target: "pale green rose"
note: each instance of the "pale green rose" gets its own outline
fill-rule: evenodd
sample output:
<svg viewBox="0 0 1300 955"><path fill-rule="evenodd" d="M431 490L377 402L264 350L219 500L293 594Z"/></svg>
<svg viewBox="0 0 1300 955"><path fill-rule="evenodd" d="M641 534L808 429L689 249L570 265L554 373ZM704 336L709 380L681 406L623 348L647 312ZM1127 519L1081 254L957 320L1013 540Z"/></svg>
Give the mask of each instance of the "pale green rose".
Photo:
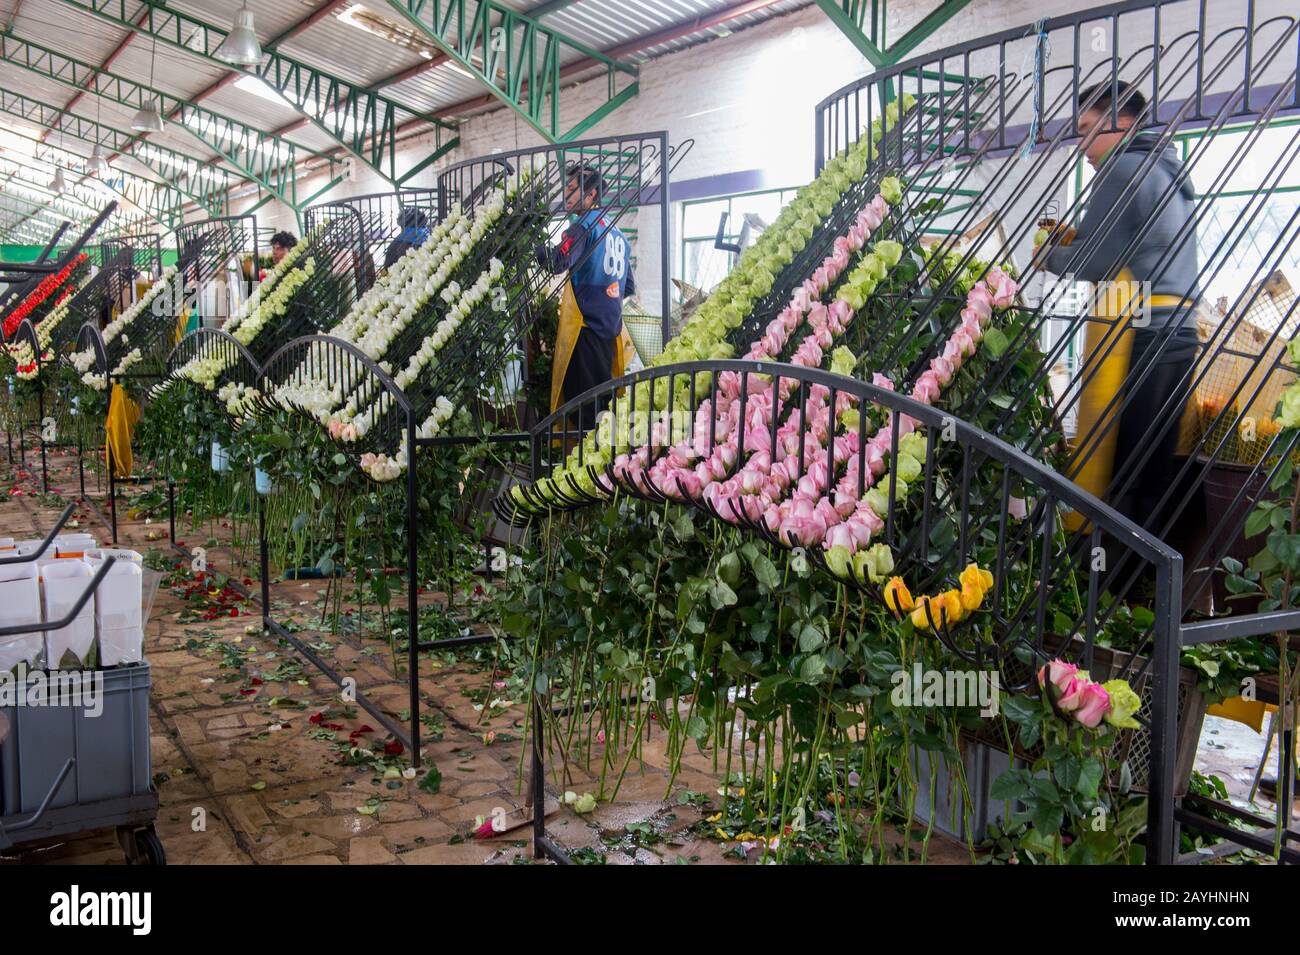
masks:
<svg viewBox="0 0 1300 955"><path fill-rule="evenodd" d="M830 548L826 553L825 557L828 567L835 576L842 578L848 578L850 569L850 559L854 556L846 546L838 545Z"/></svg>
<svg viewBox="0 0 1300 955"><path fill-rule="evenodd" d="M868 575L871 582L876 583L881 583L893 572L895 565L892 552L888 546L882 543L877 543L868 548L865 552L870 558L869 567L874 568L874 572Z"/></svg>
<svg viewBox="0 0 1300 955"><path fill-rule="evenodd" d="M887 514L889 502L887 490L887 486L883 487L878 485L866 491L864 498L868 505L877 515L883 517Z"/></svg>
<svg viewBox="0 0 1300 955"><path fill-rule="evenodd" d="M901 259L904 250L901 244L892 240L880 240L873 245L873 252L886 262L889 268L896 266Z"/></svg>
<svg viewBox="0 0 1300 955"><path fill-rule="evenodd" d="M886 178L881 182L880 192L885 201L891 205L895 205L901 201L903 189L901 181L895 177L891 176Z"/></svg>
<svg viewBox="0 0 1300 955"><path fill-rule="evenodd" d="M878 280L883 279L887 273L889 264L884 256L873 249L873 251L864 257L858 268L854 270L852 281L856 282L859 278L868 277ZM882 240L877 246L884 244Z"/></svg>
<svg viewBox="0 0 1300 955"><path fill-rule="evenodd" d="M922 468L921 463L911 456L899 456L895 463L895 470L900 480L908 482L914 481L920 476Z"/></svg>
<svg viewBox="0 0 1300 955"><path fill-rule="evenodd" d="M1279 412L1277 416L1277 422L1284 428L1293 428L1300 427L1300 385L1293 384L1283 391L1279 405Z"/></svg>
<svg viewBox="0 0 1300 955"><path fill-rule="evenodd" d="M1104 717L1108 724L1120 729L1137 729L1141 726L1134 718L1141 705L1141 700L1125 680L1115 679L1102 684L1110 699L1110 710Z"/></svg>
<svg viewBox="0 0 1300 955"><path fill-rule="evenodd" d="M902 436L899 440L898 452L900 456L906 456L914 458L918 461L924 461L927 445L927 437L922 431L914 431Z"/></svg>
<svg viewBox="0 0 1300 955"><path fill-rule="evenodd" d="M859 583L864 583L878 572L872 555L868 549L853 553L852 567L854 575Z"/></svg>
<svg viewBox="0 0 1300 955"><path fill-rule="evenodd" d="M839 346L832 351L830 372L846 376L851 375L857 363L857 359L853 352L847 346Z"/></svg>
<svg viewBox="0 0 1300 955"><path fill-rule="evenodd" d="M1289 357L1292 363L1300 364L1300 336L1292 339L1288 344L1287 349Z"/></svg>

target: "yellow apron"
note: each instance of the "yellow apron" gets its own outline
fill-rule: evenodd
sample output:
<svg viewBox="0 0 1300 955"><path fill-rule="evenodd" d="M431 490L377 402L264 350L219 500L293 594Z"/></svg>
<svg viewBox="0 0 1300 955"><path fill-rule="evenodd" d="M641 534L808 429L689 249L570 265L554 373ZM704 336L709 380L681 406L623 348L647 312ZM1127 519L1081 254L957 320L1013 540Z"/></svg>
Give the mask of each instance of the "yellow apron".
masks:
<svg viewBox="0 0 1300 955"><path fill-rule="evenodd" d="M178 345L184 336L189 319L190 311L187 309L178 314L177 321L173 333L173 346Z"/></svg>
<svg viewBox="0 0 1300 955"><path fill-rule="evenodd" d="M567 370L580 330L586 325L577 303L571 280L566 280L560 303L557 336L552 363L551 412L557 410L563 402L563 384ZM613 378L621 377L635 354L635 347L625 327L621 327L618 346L614 350L611 374Z"/></svg>
<svg viewBox="0 0 1300 955"><path fill-rule="evenodd" d="M130 476L133 465L133 457L131 442L134 427L140 417L140 406L130 398L121 385L114 383L112 390L106 424L106 465L114 468L115 477L125 478Z"/></svg>
<svg viewBox="0 0 1300 955"><path fill-rule="evenodd" d="M1264 715L1276 711L1277 706L1256 700L1247 700L1240 696L1229 698L1218 704L1211 705L1207 710L1207 714L1238 722L1251 727L1257 733L1261 733Z"/></svg>
<svg viewBox="0 0 1300 955"><path fill-rule="evenodd" d="M1078 375L1085 380L1078 406L1076 436L1072 449L1076 460L1067 471L1067 478L1102 501L1113 474L1119 403L1113 400L1122 389L1130 369L1134 337L1131 321L1140 299L1140 287L1126 266L1114 280L1101 288L1093 314L1099 321L1089 323L1086 332L1084 363ZM1178 453L1186 453L1193 441L1196 424L1195 402L1189 395L1180 423ZM1150 307L1176 307L1184 302L1180 296L1152 295L1146 303ZM1086 522L1076 511L1065 515L1065 526L1071 533L1086 529Z"/></svg>

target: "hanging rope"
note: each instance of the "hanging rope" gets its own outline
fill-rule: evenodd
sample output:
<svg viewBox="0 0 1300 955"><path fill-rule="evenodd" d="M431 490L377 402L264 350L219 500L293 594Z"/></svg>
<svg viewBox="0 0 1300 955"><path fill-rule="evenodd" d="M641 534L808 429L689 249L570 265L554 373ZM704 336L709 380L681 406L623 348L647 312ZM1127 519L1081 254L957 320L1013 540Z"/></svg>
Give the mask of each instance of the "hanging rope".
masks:
<svg viewBox="0 0 1300 955"><path fill-rule="evenodd" d="M1038 139L1041 123L1044 74L1051 51L1051 45L1046 28L1046 18L1040 18L1034 25L1031 32L1037 35L1032 53L1033 59L1032 79L1033 87L1031 102L1032 113L1028 133L1020 153L1021 158L1027 157Z"/></svg>

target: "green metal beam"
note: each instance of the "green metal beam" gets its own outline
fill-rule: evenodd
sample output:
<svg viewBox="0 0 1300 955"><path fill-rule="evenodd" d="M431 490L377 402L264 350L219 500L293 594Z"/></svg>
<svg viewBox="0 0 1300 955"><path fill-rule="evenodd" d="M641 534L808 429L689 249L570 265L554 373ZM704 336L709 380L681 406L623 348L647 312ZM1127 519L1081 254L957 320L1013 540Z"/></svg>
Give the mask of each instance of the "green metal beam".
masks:
<svg viewBox="0 0 1300 955"><path fill-rule="evenodd" d="M817 0L817 5L875 68L884 68L898 63L969 4L970 0L944 0L894 44L887 44L886 35L887 8L884 0Z"/></svg>
<svg viewBox="0 0 1300 955"><path fill-rule="evenodd" d="M615 89L619 72L636 78L636 67L613 59L494 0L480 0L467 17L465 0L389 0L389 5L405 17L466 72L470 73L550 143L565 141L560 125L561 59L564 51L575 51L606 68L608 100L595 112L601 116L636 93L635 81L622 91ZM578 123L575 129L586 129L599 119L590 116Z"/></svg>
<svg viewBox="0 0 1300 955"><path fill-rule="evenodd" d="M315 158L326 158L322 154L301 147L272 133L266 133L206 108L102 69L10 33L0 35L0 60L75 89L91 92L108 100L135 109L141 109L156 100L163 115L176 115L180 127L235 168L239 176L270 191L281 201L292 207L297 206L294 170L300 153Z"/></svg>
<svg viewBox="0 0 1300 955"><path fill-rule="evenodd" d="M456 130L454 125L417 113L376 92L290 58L276 50L264 50L262 62L251 70L231 66L214 55L229 32L155 0L62 0L67 4L121 28L142 34L230 70L257 77L286 99L288 104L390 183L397 184L396 144L399 113L431 123L436 131L436 148L445 151L456 145L459 139L444 145L444 133Z"/></svg>
<svg viewBox="0 0 1300 955"><path fill-rule="evenodd" d="M145 215L169 231L183 219L183 196L171 187L120 169L115 169L113 178L98 181L140 210ZM61 167L66 171L81 177L81 182L87 177L76 171L87 161L84 156L50 144L19 130L7 130L9 134L32 142L35 146L33 160ZM116 215L123 213L120 205Z"/></svg>
<svg viewBox="0 0 1300 955"><path fill-rule="evenodd" d="M59 201L74 204L95 215L103 205L92 192L77 184L70 183L62 194L54 192L47 184L54 174L47 169L32 163L23 162L9 153L0 153L0 174L13 175L15 181L28 189L40 192L52 197L58 197ZM59 208L59 203L55 202L54 207Z"/></svg>
<svg viewBox="0 0 1300 955"><path fill-rule="evenodd" d="M864 28L865 4L851 0L817 0L817 5L874 67L879 68L889 65L885 54L877 45L875 41L876 32L874 22L869 34Z"/></svg>
<svg viewBox="0 0 1300 955"><path fill-rule="evenodd" d="M29 189L19 186L19 181L12 173L4 183L5 194L1 199L12 204L5 208L33 217L39 216L60 221L65 219L80 223L92 221L96 213L80 206L61 201L56 196L44 194L33 188ZM20 210L15 208L13 204L22 204L27 208Z"/></svg>
<svg viewBox="0 0 1300 955"><path fill-rule="evenodd" d="M939 7L932 11L916 24L896 43L889 45L886 52L891 65L901 62L918 46L942 27L954 16L968 5L971 0L943 0Z"/></svg>
<svg viewBox="0 0 1300 955"><path fill-rule="evenodd" d="M214 216L225 215L226 195L230 186L229 174L222 168L201 163L188 156L149 142L136 141L131 134L75 114L63 113L61 109L14 92L0 90L0 110L32 123L92 144L97 144L132 157L158 174L169 186L190 199Z"/></svg>
<svg viewBox="0 0 1300 955"><path fill-rule="evenodd" d="M63 216L45 209L40 203L11 193L0 193L0 209L9 213L27 217L24 221L33 220L56 226L65 219L84 222L93 221L89 219L78 219L72 216Z"/></svg>

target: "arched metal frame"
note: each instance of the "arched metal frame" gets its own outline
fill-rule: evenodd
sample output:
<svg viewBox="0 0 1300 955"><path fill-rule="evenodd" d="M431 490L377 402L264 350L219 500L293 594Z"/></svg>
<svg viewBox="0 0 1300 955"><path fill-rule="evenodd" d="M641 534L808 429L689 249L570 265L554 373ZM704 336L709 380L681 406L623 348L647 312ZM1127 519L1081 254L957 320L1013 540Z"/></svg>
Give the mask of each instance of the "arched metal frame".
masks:
<svg viewBox="0 0 1300 955"><path fill-rule="evenodd" d="M238 271L242 301L250 294L260 268L260 250L256 217L252 215L216 217L179 226L175 231L178 256L177 264L187 298L192 290L201 303L203 289L222 272L228 272L233 268ZM251 257L251 276L246 269L245 257Z"/></svg>
<svg viewBox="0 0 1300 955"><path fill-rule="evenodd" d="M668 182L672 166L686 154L691 143L670 150L666 133L652 133L516 151L463 162L446 170L425 202L436 198L440 220L456 196L470 211L522 169L535 174L490 234L479 242L465 268L476 276L493 256L507 264L502 286L521 288L495 321L467 319L461 337L444 347L436 380L403 392L382 368L352 344L327 335L308 335L285 344L263 362L262 401L272 410L285 408L311 418L307 411L275 397L276 388L312 380L318 370L330 384L366 403L378 401L385 410L362 439L338 447L355 459L365 452L394 454L404 441L406 449L408 642L411 716L409 733L361 695L357 701L411 750L416 767L420 762L418 654L423 651L487 641L484 637L418 642L418 562L417 457L420 448L474 442L482 436L456 435L417 438L418 428L438 395L449 392L453 383L471 383L454 393L460 407L476 401L483 369L501 364L494 354L506 355L528 329L527 306L542 289L529 230L520 227L533 215L557 216L569 162L579 159L596 164L618 188L606 211L612 225L630 207L658 204L661 208L664 303L668 303ZM393 211L394 193L323 204L308 211L307 227L324 223L327 233L338 220L346 251L352 253L354 232L371 229L376 215L385 224ZM264 625L291 643L319 669L338 684L342 678L304 642L272 618L269 594L264 585ZM386 354L391 367L399 367L418 347L429 329L417 319ZM487 437L492 442L522 442L530 437L525 433L495 433ZM262 525L263 581L267 580L265 529ZM426 319L439 309L436 301L427 311ZM404 205L396 193L398 216Z"/></svg>
<svg viewBox="0 0 1300 955"><path fill-rule="evenodd" d="M322 335L312 335L286 343L266 360L262 380L284 384L307 379L316 362L329 369L332 379L343 385L380 389L397 410L395 415L385 417L385 427L396 430L379 436L373 447L394 447L404 434L410 462L405 474L407 551L406 555L409 725L405 729L360 690L355 690L355 701L409 749L414 767L421 766L420 738L419 653L435 647L441 642L419 643L417 526L416 420L408 398L381 367L350 343ZM264 502L259 497L259 525L263 626L291 644L334 684L344 686L344 677L314 651L309 643L274 619L269 587L270 572ZM281 405L266 398L265 390L262 399L269 410L279 410Z"/></svg>
<svg viewBox="0 0 1300 955"><path fill-rule="evenodd" d="M104 241L105 261L110 258L110 252L115 248L125 248L131 251L133 268L138 271L146 271L152 274L155 278L162 274L163 266L162 238L157 234L149 233L118 235Z"/></svg>
<svg viewBox="0 0 1300 955"><path fill-rule="evenodd" d="M977 667L998 666L1009 687L1025 687L1034 674L1015 655L1025 647L1041 662L1059 656L1090 666L1099 629L1098 596L1123 580L1151 569L1156 579L1155 619L1139 656L1135 653L1117 676L1152 682L1152 718L1145 727L1151 751L1149 829L1155 858L1173 851L1172 786L1176 707L1167 690L1176 685L1181 558L1176 552L1029 455L939 409L865 382L816 369L766 362L719 359L648 369L593 388L544 420L532 434L535 479L576 452L580 469L587 453L581 424L607 411L615 423L625 416L632 433L618 433L619 425L595 430L595 451L609 451L610 462L599 471L588 466L588 477L610 493L593 495L570 477L559 503L531 500L533 513L608 502L615 491L653 502L676 501L789 550L796 545L740 511L721 513L702 496L693 496L679 483L675 489L657 486L649 476L649 466L683 438L689 441L702 414L715 424L720 375L736 375L742 409L773 388L791 391L771 419L772 429L796 412L805 423L799 434L799 470L791 484L803 477L804 449L817 443L803 417L811 392L818 388L831 409L846 400L860 411L858 500L866 488L866 407L884 410L890 422L890 460L896 460L904 416L945 439L928 441L920 512L897 501L895 471L888 474L888 509L880 539L896 553L896 570L929 590L950 587L968 558L967 544L980 529L970 507L974 489L994 487L1000 502L981 494L986 511L996 514L997 562L989 617L993 640L965 639L939 621L934 631L952 653ZM1103 571L1089 564L1086 607L1066 633L1048 633L1047 606L1059 586L1056 576L1091 551L1056 544L1058 508L1073 509L1090 523L1089 548L1106 539L1112 554ZM1024 558L1035 546L1042 550L1034 598L1012 607L1003 564ZM937 569L930 551L931 530L945 514L957 517L957 544L942 555ZM639 482L620 476L617 456L642 447L650 452ZM1012 523L1008 504L1014 492L1024 493L1034 501L1026 520ZM494 502L504 520L520 519L508 495ZM667 408L646 407L658 384L667 386ZM554 851L539 815L535 833L541 851ZM817 544L806 549L809 558L829 574L823 550ZM742 430L732 476L747 460ZM850 578L845 582L881 597L878 586ZM662 441L646 444L656 425L669 429ZM941 472L947 492L930 494ZM535 762L534 785L540 787L543 774ZM711 453L716 445L716 428L709 427Z"/></svg>

